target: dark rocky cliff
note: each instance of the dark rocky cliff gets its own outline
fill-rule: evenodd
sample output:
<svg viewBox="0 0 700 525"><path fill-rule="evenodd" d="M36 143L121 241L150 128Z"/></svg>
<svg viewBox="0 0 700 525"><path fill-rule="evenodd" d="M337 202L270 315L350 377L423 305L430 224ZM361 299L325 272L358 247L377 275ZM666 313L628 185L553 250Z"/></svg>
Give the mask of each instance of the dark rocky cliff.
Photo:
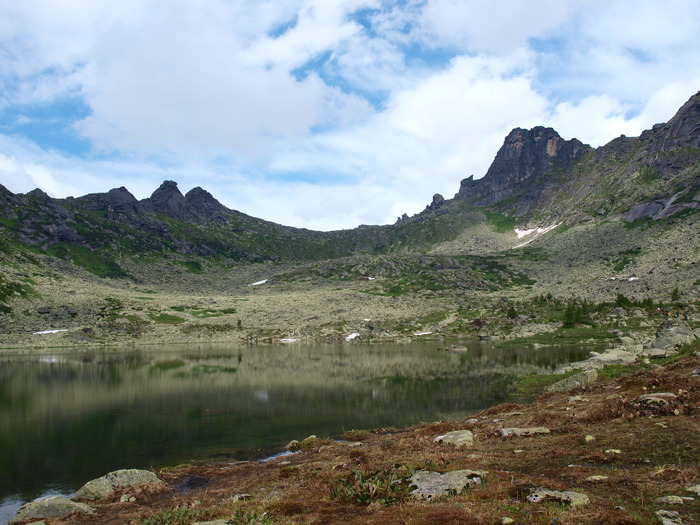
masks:
<svg viewBox="0 0 700 525"><path fill-rule="evenodd" d="M485 176L475 181L472 176L461 181L460 189L454 198L458 200L466 200L476 204L487 205L503 200L523 189L523 182L544 175L553 169L569 167L593 148L575 139L564 141L553 128L537 127L530 130L519 128L512 130L505 140Z"/></svg>

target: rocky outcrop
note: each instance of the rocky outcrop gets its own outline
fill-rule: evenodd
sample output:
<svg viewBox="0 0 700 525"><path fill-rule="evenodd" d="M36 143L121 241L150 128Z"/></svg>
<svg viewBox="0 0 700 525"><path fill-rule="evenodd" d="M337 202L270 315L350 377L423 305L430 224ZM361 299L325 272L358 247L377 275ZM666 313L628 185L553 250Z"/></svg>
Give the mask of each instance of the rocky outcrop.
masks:
<svg viewBox="0 0 700 525"><path fill-rule="evenodd" d="M172 181L164 181L158 189L154 191L150 198L144 200L143 203L150 210L187 222L197 222L198 218L196 211L187 201L178 188L176 182Z"/></svg>
<svg viewBox="0 0 700 525"><path fill-rule="evenodd" d="M436 193L433 197L431 204L426 207L426 210L435 210L439 208L444 205L445 201L444 197L440 194Z"/></svg>
<svg viewBox="0 0 700 525"><path fill-rule="evenodd" d="M208 192L200 187L196 187L186 193L184 197L186 202L194 211L197 215L216 222L225 222L225 212L228 210Z"/></svg>
<svg viewBox="0 0 700 525"><path fill-rule="evenodd" d="M144 470L132 469L122 469L110 473L87 483L77 491L75 498L79 500L98 500L108 496L118 489L149 483L156 483L161 481L153 472Z"/></svg>
<svg viewBox="0 0 700 525"><path fill-rule="evenodd" d="M648 144L645 149L647 157L652 159L663 151L669 151L681 148L700 148L700 92L698 92L681 107L671 120L664 124L657 124L653 128L642 133L640 139Z"/></svg>
<svg viewBox="0 0 700 525"><path fill-rule="evenodd" d="M87 209L121 213L135 213L142 211L138 201L124 186L110 190L106 193L97 193L89 194L75 200L84 204Z"/></svg>
<svg viewBox="0 0 700 525"><path fill-rule="evenodd" d="M584 144L577 139L563 140L553 128L536 127L530 130L519 128L512 130L505 140L485 176L481 179L475 181L472 177L462 180L459 191L455 196L455 200L465 200L484 205L495 203L523 190L522 184L525 180L531 182L557 168L565 168L570 166L585 153L591 150L590 146Z"/></svg>

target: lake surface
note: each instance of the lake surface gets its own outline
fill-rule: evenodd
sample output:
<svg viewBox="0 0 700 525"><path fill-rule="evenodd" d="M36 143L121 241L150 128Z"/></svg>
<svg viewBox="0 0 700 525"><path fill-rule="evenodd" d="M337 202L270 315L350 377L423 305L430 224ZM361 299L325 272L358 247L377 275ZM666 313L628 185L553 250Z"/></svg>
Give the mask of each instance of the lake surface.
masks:
<svg viewBox="0 0 700 525"><path fill-rule="evenodd" d="M120 468L154 468L202 460L225 461L259 458L281 451L289 441L309 436L338 437L346 430L405 426L428 421L464 418L489 406L505 401L509 384L517 377L530 372L545 373L571 361L585 358L592 347L502 348L470 342L468 353L450 353L438 350L439 342L409 344L232 346L222 345L155 347L49 355L15 356L0 354L0 524L10 519L21 503L49 493L69 494L90 480Z"/></svg>

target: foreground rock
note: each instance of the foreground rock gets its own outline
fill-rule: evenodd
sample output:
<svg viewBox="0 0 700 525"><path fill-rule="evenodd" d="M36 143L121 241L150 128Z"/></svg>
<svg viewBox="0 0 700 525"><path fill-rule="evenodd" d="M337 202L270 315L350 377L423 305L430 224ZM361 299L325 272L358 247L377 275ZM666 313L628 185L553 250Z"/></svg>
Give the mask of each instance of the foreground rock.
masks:
<svg viewBox="0 0 700 525"><path fill-rule="evenodd" d="M535 503L548 501L558 503L563 503L573 507L584 505L590 503L588 496L579 492L571 491L560 491L543 488L532 489L531 495L527 496L527 500Z"/></svg>
<svg viewBox="0 0 700 525"><path fill-rule="evenodd" d="M471 448L474 444L474 436L472 432L467 430L460 431L452 431L434 438L434 442L438 443L451 444L458 448Z"/></svg>
<svg viewBox="0 0 700 525"><path fill-rule="evenodd" d="M545 434L550 434L550 429L543 427L530 427L526 428L504 428L500 430L501 437L522 436L531 436Z"/></svg>
<svg viewBox="0 0 700 525"><path fill-rule="evenodd" d="M82 486L75 495L75 499L82 500L98 500L107 497L116 490L142 484L160 482L160 479L152 472L144 470L132 469L125 469L116 471L91 481Z"/></svg>
<svg viewBox="0 0 700 525"><path fill-rule="evenodd" d="M437 472L427 471L418 471L411 477L410 481L411 485L417 488L411 493L415 498L423 500L430 500L439 496L446 496L452 493L459 494L467 487L481 484L483 478L486 473L481 471L475 471L466 469L442 474Z"/></svg>
<svg viewBox="0 0 700 525"><path fill-rule="evenodd" d="M10 524L25 522L29 520L51 519L62 518L72 513L77 512L83 514L94 514L94 509L87 504L76 502L68 498L61 496L56 496L30 502L21 507L14 519L10 521Z"/></svg>

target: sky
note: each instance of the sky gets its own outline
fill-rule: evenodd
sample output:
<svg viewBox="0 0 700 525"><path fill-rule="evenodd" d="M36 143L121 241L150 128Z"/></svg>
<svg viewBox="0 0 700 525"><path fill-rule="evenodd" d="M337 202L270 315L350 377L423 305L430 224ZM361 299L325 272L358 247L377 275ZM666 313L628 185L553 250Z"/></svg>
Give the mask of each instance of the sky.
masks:
<svg viewBox="0 0 700 525"><path fill-rule="evenodd" d="M3 0L0 4L0 183L17 194L40 188L53 197L79 196L124 186L140 200L149 196L166 180L175 180L183 194L200 185L228 208L286 225L321 230L347 229L363 224L390 224L403 214L422 212L436 192L452 199L464 177L482 178L511 128L553 127L565 139L576 138L596 148L621 135L636 136L656 123L667 121L700 87L700 2L692 0L304 0Z"/></svg>

